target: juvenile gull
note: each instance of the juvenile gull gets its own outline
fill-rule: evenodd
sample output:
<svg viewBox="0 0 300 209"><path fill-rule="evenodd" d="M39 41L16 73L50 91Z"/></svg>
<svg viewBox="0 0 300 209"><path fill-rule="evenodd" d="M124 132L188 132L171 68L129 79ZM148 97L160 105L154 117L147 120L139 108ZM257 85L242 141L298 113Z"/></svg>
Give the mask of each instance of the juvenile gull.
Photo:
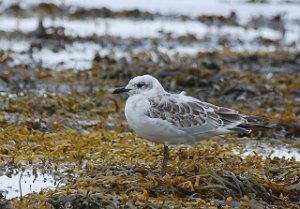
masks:
<svg viewBox="0 0 300 209"><path fill-rule="evenodd" d="M249 132L255 128L263 128L264 126L258 123L266 119L253 116L248 116L241 114L234 110L214 105L209 103L203 102L193 97L187 96L183 93L179 94L174 94L166 92L158 80L152 76L148 75L142 76L138 76L130 80L126 87L121 87L114 90L113 94L123 93L125 92L130 95L126 102L125 109L125 115L129 125L138 135L151 141L164 144L164 157L162 165L162 175L166 175L166 167L169 156L168 149L168 145L183 144L194 144L200 141L214 136L242 132Z"/></svg>

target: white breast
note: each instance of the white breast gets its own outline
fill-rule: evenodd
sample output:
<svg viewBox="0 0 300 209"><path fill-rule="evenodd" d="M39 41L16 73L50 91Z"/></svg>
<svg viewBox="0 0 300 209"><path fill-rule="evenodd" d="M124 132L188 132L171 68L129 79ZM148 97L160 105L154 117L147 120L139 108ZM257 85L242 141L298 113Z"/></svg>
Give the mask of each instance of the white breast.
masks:
<svg viewBox="0 0 300 209"><path fill-rule="evenodd" d="M125 115L129 126L137 132L141 127L141 123L145 120L146 115L145 114L150 104L149 103L146 99L142 97L137 95L133 95L127 99L125 107Z"/></svg>

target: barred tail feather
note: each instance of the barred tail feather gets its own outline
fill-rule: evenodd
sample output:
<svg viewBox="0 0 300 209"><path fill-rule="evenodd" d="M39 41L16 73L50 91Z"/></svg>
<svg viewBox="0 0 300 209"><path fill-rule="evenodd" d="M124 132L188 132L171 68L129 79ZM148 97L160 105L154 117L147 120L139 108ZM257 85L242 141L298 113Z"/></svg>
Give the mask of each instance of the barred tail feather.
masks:
<svg viewBox="0 0 300 209"><path fill-rule="evenodd" d="M247 122L251 123L264 122L269 121L269 119L267 118L258 117L254 116L244 116L243 118L247 120Z"/></svg>
<svg viewBox="0 0 300 209"><path fill-rule="evenodd" d="M242 117L248 121L245 123L240 124L235 127L228 129L237 132L249 132L252 130L269 130L273 128L272 126L263 124L259 124L262 122L268 121L270 119L266 118L259 117L253 116L244 116Z"/></svg>

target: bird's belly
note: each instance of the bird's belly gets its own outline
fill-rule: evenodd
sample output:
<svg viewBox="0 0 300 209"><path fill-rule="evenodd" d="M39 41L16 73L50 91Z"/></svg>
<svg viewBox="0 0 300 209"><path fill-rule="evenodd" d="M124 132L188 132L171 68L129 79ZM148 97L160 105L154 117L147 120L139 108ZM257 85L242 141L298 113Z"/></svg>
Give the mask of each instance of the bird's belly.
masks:
<svg viewBox="0 0 300 209"><path fill-rule="evenodd" d="M192 144L196 143L194 137L190 136L184 132L175 128L173 125L165 121L159 121L162 119L150 118L146 117L148 116L140 117L135 117L132 115L130 116L126 116L129 125L137 134L139 136L154 142L168 144L166 145L179 144Z"/></svg>

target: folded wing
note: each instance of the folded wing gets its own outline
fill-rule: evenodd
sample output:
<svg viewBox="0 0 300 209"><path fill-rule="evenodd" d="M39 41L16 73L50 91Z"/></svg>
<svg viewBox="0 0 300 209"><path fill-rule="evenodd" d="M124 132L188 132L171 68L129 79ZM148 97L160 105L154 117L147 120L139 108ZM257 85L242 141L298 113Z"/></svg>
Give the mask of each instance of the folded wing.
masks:
<svg viewBox="0 0 300 209"><path fill-rule="evenodd" d="M255 125L260 121L258 117L241 115L237 111L223 107L219 107L209 103L203 102L192 97L181 95L164 94L160 96L151 98L149 99L150 107L149 112L146 114L151 118L159 118L166 121L170 123L174 126L181 130L186 131L190 134L195 135L201 135L202 133L213 132L219 133L242 132L248 132Z"/></svg>

